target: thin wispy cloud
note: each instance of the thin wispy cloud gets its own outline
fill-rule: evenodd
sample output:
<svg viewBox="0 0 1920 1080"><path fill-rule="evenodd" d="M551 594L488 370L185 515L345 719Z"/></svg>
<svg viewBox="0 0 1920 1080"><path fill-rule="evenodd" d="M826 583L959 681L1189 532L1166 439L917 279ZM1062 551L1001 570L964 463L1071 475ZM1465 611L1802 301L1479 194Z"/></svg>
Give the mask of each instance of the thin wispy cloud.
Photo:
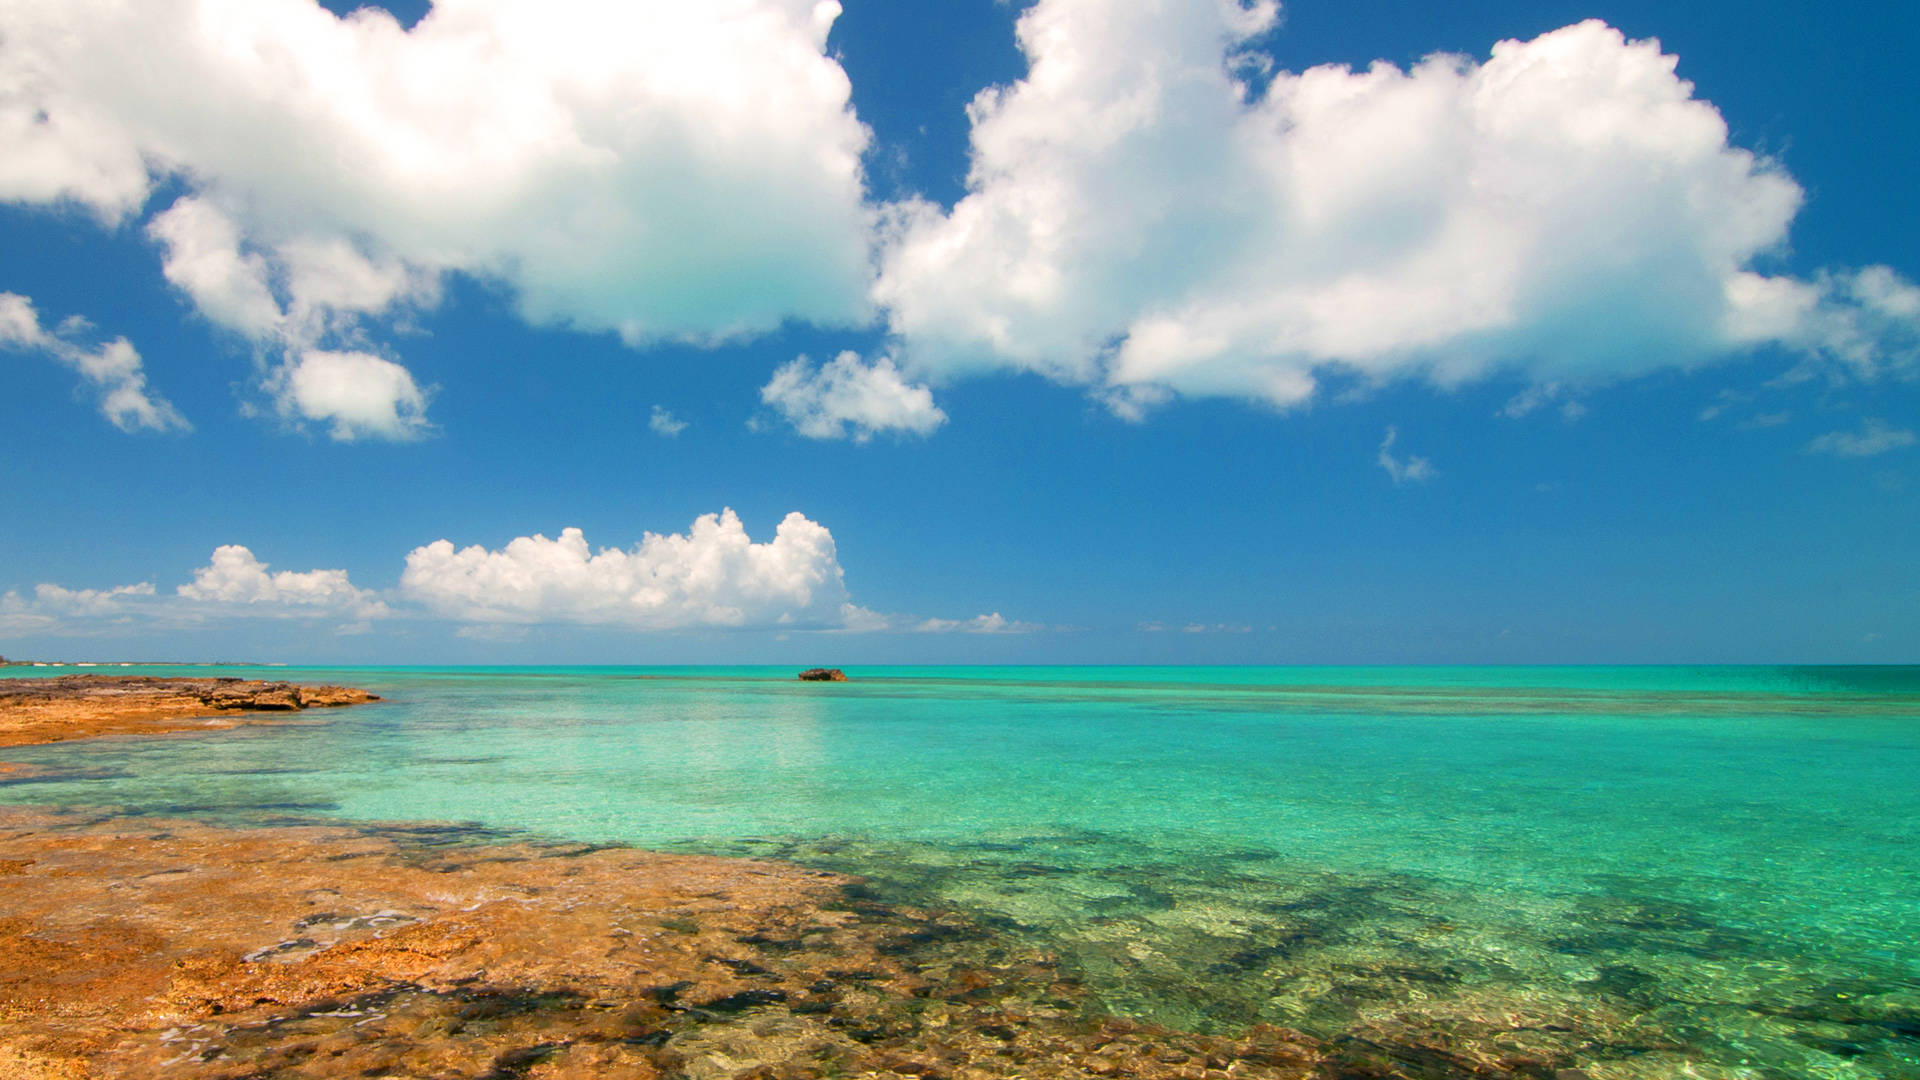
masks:
<svg viewBox="0 0 1920 1080"><path fill-rule="evenodd" d="M0 292L0 348L44 355L77 372L98 399L101 414L120 431L192 431L192 426L171 404L148 388L142 357L124 336L92 346L84 343L92 328L83 318L70 317L51 329L42 326L31 299L16 293Z"/></svg>
<svg viewBox="0 0 1920 1080"><path fill-rule="evenodd" d="M1509 419L1522 419L1550 406L1564 420L1570 422L1577 421L1587 413L1587 407L1573 396L1569 388L1559 382L1545 382L1527 388L1507 401L1500 410L1500 415Z"/></svg>
<svg viewBox="0 0 1920 1080"><path fill-rule="evenodd" d="M652 407L649 419L649 428L655 434L665 438L675 438L689 428L689 423L678 418L670 411L657 404Z"/></svg>
<svg viewBox="0 0 1920 1080"><path fill-rule="evenodd" d="M1897 428L1878 418L1867 418L1854 430L1838 430L1819 436L1808 443L1805 450L1809 453L1854 458L1873 457L1914 446L1920 439L1912 429Z"/></svg>
<svg viewBox="0 0 1920 1080"><path fill-rule="evenodd" d="M914 631L920 633L1020 634L1036 633L1046 628L1041 624L1006 619L998 611L963 620L932 618L923 620L913 626Z"/></svg>
<svg viewBox="0 0 1920 1080"><path fill-rule="evenodd" d="M1415 455L1408 455L1403 458L1395 455L1393 449L1398 437L1397 428L1389 426L1378 449L1376 461L1389 475L1395 485L1426 482L1438 474L1427 458Z"/></svg>

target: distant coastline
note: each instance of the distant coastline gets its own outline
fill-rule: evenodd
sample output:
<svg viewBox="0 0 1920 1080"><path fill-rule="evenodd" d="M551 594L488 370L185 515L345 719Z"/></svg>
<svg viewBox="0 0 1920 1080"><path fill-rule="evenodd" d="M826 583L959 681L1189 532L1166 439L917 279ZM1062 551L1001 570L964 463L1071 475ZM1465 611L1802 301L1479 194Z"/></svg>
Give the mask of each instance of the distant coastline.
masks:
<svg viewBox="0 0 1920 1080"><path fill-rule="evenodd" d="M243 667L248 668L271 668L292 666L285 662L270 662L235 660L194 661L172 660L29 660L0 657L0 668L96 668L159 667L210 668Z"/></svg>

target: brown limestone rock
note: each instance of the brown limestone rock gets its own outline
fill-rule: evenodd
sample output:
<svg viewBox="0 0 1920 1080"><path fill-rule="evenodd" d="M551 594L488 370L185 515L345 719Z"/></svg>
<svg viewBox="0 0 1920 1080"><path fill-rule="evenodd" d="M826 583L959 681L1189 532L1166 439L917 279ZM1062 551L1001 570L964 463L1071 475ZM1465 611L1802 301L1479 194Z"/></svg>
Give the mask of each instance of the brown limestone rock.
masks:
<svg viewBox="0 0 1920 1080"><path fill-rule="evenodd" d="M357 689L334 686L305 687L288 682L249 680L229 677L191 678L97 675L70 675L61 677L0 680L0 746L38 744L120 733L150 733L230 727L246 721L235 714L296 711L376 701L378 696Z"/></svg>
<svg viewBox="0 0 1920 1080"><path fill-rule="evenodd" d="M378 696L356 688L331 685L317 686L297 686L301 708L315 708L336 707L366 703L379 700Z"/></svg>
<svg viewBox="0 0 1920 1080"><path fill-rule="evenodd" d="M820 681L841 682L848 681L847 677L841 669L835 668L813 668L799 673L798 678L803 681Z"/></svg>
<svg viewBox="0 0 1920 1080"><path fill-rule="evenodd" d="M1332 1075L1326 1045L1293 1031L1258 1027L1237 1038L1191 1034L1090 1013L1085 993L1051 956L1032 952L954 914L879 903L846 878L793 865L571 845L489 842L422 845L405 832L312 827L231 830L178 821L102 821L75 814L0 808L0 856L22 872L0 877L0 1076L12 1080L317 1080L356 1076L493 1077L532 1080L819 1080L850 1075L881 1080L1085 1080L1097 1076L1301 1080Z"/></svg>

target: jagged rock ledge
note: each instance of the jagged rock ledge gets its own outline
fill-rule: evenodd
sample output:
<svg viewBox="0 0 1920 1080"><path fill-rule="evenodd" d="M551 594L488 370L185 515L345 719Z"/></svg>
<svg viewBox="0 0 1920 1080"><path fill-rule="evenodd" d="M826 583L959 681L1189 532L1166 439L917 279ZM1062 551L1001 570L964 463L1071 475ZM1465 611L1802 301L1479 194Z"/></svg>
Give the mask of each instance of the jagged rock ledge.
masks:
<svg viewBox="0 0 1920 1080"><path fill-rule="evenodd" d="M71 675L49 678L0 680L0 747L41 744L111 734L230 728L249 721L248 713L282 713L379 701L378 696L361 689L233 678L176 678L100 675Z"/></svg>
<svg viewBox="0 0 1920 1080"><path fill-rule="evenodd" d="M821 681L840 682L849 681L842 669L834 668L813 668L799 673L798 678L803 681Z"/></svg>

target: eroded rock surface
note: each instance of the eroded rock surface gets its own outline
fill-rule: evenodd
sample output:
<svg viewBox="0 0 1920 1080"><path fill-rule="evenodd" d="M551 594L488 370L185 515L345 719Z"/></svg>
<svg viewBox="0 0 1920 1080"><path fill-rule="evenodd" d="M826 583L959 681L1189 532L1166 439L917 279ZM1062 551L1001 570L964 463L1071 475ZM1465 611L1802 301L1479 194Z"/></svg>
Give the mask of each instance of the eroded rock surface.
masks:
<svg viewBox="0 0 1920 1080"><path fill-rule="evenodd" d="M1255 1019L1195 1033L1109 1015L1138 981L1177 978L1147 944L1173 949L1176 938L1150 936L1123 911L1090 919L1087 934L1124 933L1135 964L1087 986L1089 954L1056 953L988 911L971 916L891 902L896 887L783 862L526 842L443 824L233 830L187 822L93 818L74 812L0 810L0 1077L258 1080L347 1076L740 1080L1079 1078L1120 1076L1167 1080L1669 1080L1782 1080L1796 1076L1899 1076L1915 1014L1902 989L1857 979L1797 997L1771 992L1710 1007L1749 1017L1753 1036L1782 1023L1809 1050L1861 1064L1854 1072L1735 1063L1699 1041L1699 1004L1666 998L1645 971L1610 962L1596 968L1605 991L1569 995L1535 983L1514 987L1429 955L1426 946L1456 928L1388 912L1399 947L1371 961L1364 946L1328 960L1334 905L1406 904L1413 898L1324 883L1308 896L1274 895L1271 913L1294 926L1284 940L1241 927L1209 947L1240 949L1185 971L1195 995L1220 998L1227 983L1250 978L1283 995L1304 979L1334 1012L1308 1033ZM1686 930L1686 912L1641 906L1630 917ZM1183 891L1180 905L1220 913L1220 904ZM1515 955L1495 948L1483 962L1501 964Z"/></svg>
<svg viewBox="0 0 1920 1080"><path fill-rule="evenodd" d="M39 744L110 734L145 733L232 727L249 721L244 714L263 712L282 713L379 701L377 696L362 690L337 686L314 686L233 678L172 678L102 675L70 675L52 678L0 680L0 747Z"/></svg>
<svg viewBox="0 0 1920 1080"><path fill-rule="evenodd" d="M836 682L849 681L842 669L834 668L813 668L799 673L798 678L803 681L829 681Z"/></svg>
<svg viewBox="0 0 1920 1080"><path fill-rule="evenodd" d="M1046 955L1023 952L957 915L879 904L848 878L785 864L529 843L432 843L432 830L394 834L316 827L237 831L181 822L88 821L74 814L4 810L0 824L0 1076L33 1078L300 1077L360 1076L809 1080L835 1076L950 1078L1039 1077L1270 1078L1330 1075L1323 1046L1293 1031L1261 1026L1232 1039L1180 1033L1126 1021L1088 1018L1083 990Z"/></svg>

